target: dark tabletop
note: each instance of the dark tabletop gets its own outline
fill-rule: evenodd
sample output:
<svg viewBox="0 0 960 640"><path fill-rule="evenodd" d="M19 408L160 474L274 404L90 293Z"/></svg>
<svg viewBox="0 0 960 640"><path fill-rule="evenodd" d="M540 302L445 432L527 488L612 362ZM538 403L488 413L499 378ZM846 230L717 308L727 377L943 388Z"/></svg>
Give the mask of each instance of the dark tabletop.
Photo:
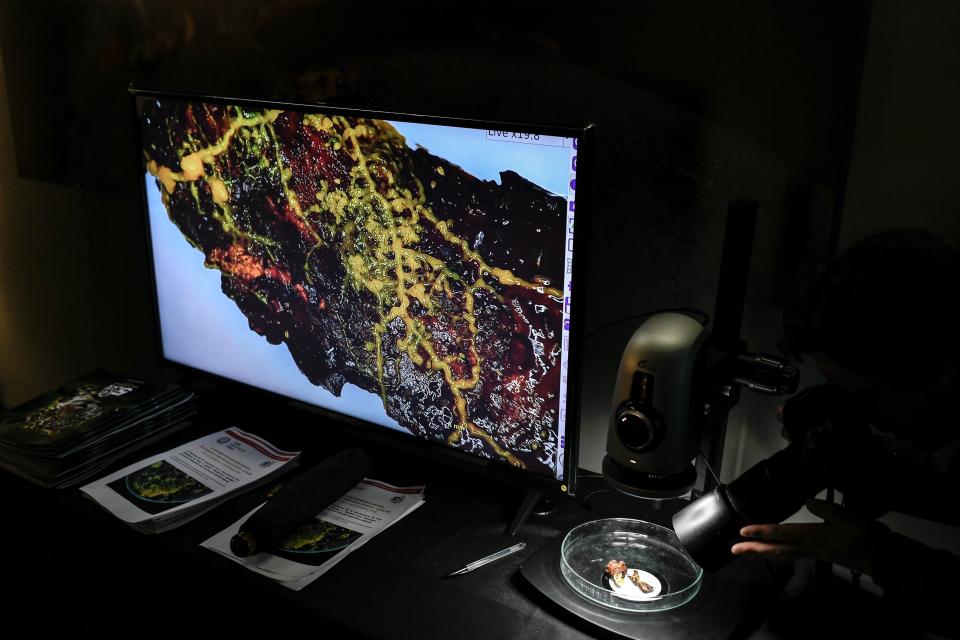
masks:
<svg viewBox="0 0 960 640"><path fill-rule="evenodd" d="M584 603L558 602L523 574L538 564L552 567L560 540L575 524L603 517L634 517L667 524L673 504L655 510L649 502L630 499L610 491L599 477L582 476L576 497L559 496L556 511L548 516L532 516L514 539L504 533L523 496L523 488L488 485L474 476L430 467L412 474L427 482L426 504L364 545L303 590L295 593L198 545L262 502L271 484L240 495L181 527L158 535L140 534L73 489L43 489L6 472L0 472L0 492L6 512L0 536L4 551L3 581L7 587L2 609L6 628L30 629L37 637L168 637L172 635L211 633L316 635L327 637L414 638L579 638L617 636L589 623L573 611ZM642 614L634 619L649 637L720 638L751 635L778 591L769 565L739 563L721 582L709 576L696 600L670 613ZM527 549L466 575L444 580L449 571L521 540L528 542ZM153 449L160 451L216 429L200 425ZM385 468L383 480L403 482L403 472ZM156 451L150 449L118 463L121 467Z"/></svg>

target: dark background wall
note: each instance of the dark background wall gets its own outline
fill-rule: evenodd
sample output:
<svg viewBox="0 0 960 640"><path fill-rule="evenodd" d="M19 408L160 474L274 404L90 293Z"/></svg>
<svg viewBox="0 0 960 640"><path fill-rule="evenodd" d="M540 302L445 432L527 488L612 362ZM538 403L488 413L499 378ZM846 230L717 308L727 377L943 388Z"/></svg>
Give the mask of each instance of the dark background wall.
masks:
<svg viewBox="0 0 960 640"><path fill-rule="evenodd" d="M598 123L595 205L589 219L594 258L590 264L588 326L665 304L711 305L726 201L741 194L761 198L763 210L751 296L777 306L801 276L829 255L845 179L868 16L867 3L804 3L791 9L765 2L595 3L586 15L581 3L477 3L470 20L452 16L446 3L406 3L374 9L344 2L274 2L65 1L3 3L0 21L8 114L7 179L16 183L5 203L4 279L14 294L4 303L9 345L2 376L4 398L9 404L97 361L136 373L153 372L140 213L125 88L132 81L145 86L219 94L325 101L395 110L539 122ZM26 335L37 344L55 332L71 336L53 355L15 345Z"/></svg>
<svg viewBox="0 0 960 640"><path fill-rule="evenodd" d="M767 0L595 2L474 3L467 13L446 3L414 2L383 6L333 1L52 0L45 2L1 0L0 13L0 398L8 407L98 365L148 377L170 376L155 360L139 188L126 88L131 82L152 88L362 106L379 109L519 121L598 125L593 207L577 225L589 224L590 259L586 290L588 332L630 315L672 303L712 309L727 202L742 195L759 199L760 211L745 318L745 336L754 349L776 352L781 306L838 248L884 225L925 224L957 243L960 209L952 158L958 135L957 46L949 35L960 27L957 6L948 0L909 3L859 0L774 3ZM635 325L629 321L588 339L581 462L595 467L601 453L612 382L620 350ZM733 472L779 442L754 423L770 421L772 406L746 399L731 423L728 472Z"/></svg>

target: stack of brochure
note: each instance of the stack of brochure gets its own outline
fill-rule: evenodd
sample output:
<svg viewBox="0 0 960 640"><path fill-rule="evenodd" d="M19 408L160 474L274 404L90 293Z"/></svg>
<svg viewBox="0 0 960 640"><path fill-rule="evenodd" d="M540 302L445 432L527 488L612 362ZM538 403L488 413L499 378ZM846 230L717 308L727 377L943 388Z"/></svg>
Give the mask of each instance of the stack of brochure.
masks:
<svg viewBox="0 0 960 640"><path fill-rule="evenodd" d="M397 487L373 479L363 479L357 486L321 512L294 530L273 550L242 558L234 555L230 549L230 540L251 515L264 505L259 506L216 535L203 542L203 546L291 589L299 591L330 569L375 536L423 504L425 486Z"/></svg>
<svg viewBox="0 0 960 640"><path fill-rule="evenodd" d="M68 487L87 479L128 453L160 439L189 424L196 411L196 402L193 394L172 383L161 384L142 381L106 371L95 371L0 415L0 466L45 487Z"/></svg>
<svg viewBox="0 0 960 640"><path fill-rule="evenodd" d="M188 522L242 491L261 485L292 469L298 464L300 453L280 450L261 438L236 428L230 428L203 437L161 454L140 461L81 488L82 492L122 520L144 533L157 533L169 530Z"/></svg>

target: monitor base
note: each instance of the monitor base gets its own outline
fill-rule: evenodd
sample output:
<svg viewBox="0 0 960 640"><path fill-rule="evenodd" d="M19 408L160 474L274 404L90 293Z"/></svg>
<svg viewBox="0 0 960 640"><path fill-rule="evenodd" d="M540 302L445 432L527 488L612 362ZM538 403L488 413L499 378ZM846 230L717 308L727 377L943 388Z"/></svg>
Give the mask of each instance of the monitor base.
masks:
<svg viewBox="0 0 960 640"><path fill-rule="evenodd" d="M512 520L505 531L508 536L515 536L523 525L531 515L545 517L554 513L559 507L557 497L540 486L533 486L528 488Z"/></svg>

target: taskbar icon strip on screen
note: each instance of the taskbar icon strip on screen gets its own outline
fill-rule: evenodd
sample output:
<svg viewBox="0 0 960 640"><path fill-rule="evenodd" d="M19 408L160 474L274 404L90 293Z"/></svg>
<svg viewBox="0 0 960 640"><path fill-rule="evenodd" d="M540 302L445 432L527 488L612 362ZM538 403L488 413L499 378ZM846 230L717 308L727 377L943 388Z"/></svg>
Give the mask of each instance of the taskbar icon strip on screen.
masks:
<svg viewBox="0 0 960 640"><path fill-rule="evenodd" d="M577 152L578 138L567 138L564 143L570 150L568 169L569 173L567 189L567 206L565 231L563 303L562 308L561 373L558 420L559 445L557 449L557 478L563 480L566 443L567 394L570 344L569 336L570 324L570 308L572 293L573 251L576 181Z"/></svg>

